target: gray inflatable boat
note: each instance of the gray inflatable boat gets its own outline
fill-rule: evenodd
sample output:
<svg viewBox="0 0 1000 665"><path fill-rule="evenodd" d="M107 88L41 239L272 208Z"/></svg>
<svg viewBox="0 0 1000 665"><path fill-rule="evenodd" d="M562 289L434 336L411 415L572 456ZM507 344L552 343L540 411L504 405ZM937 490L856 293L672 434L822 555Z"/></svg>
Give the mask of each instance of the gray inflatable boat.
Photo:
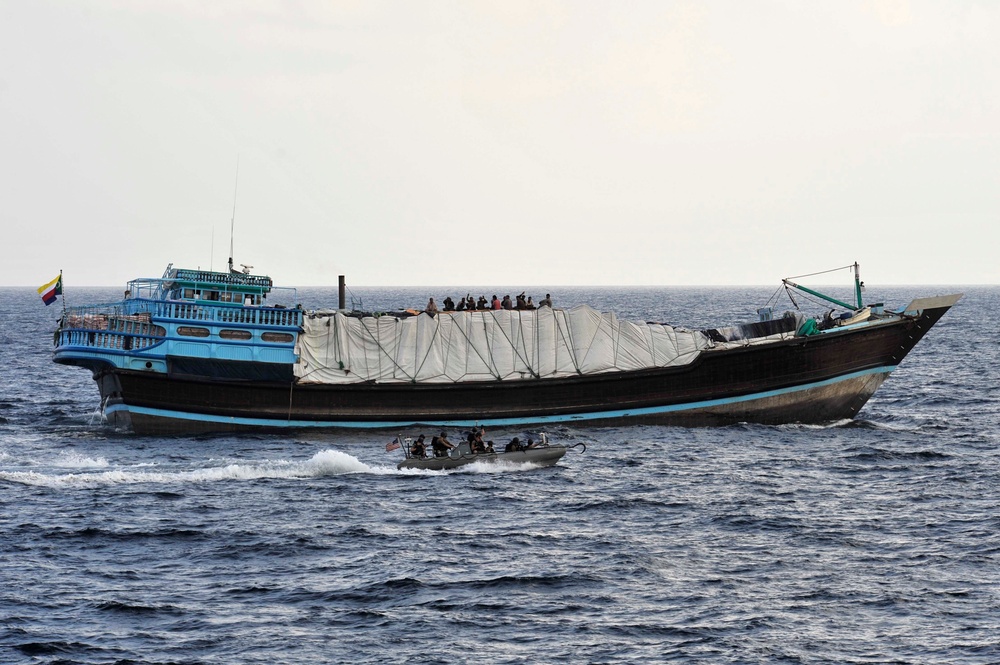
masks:
<svg viewBox="0 0 1000 665"><path fill-rule="evenodd" d="M584 453L586 449L583 443L568 446L543 442L526 449L508 452L473 453L468 443L463 442L451 450L448 455L437 457L418 457L410 456L398 463L397 469L448 470L475 463L496 464L530 464L541 467L554 466L566 453L570 448L581 447Z"/></svg>

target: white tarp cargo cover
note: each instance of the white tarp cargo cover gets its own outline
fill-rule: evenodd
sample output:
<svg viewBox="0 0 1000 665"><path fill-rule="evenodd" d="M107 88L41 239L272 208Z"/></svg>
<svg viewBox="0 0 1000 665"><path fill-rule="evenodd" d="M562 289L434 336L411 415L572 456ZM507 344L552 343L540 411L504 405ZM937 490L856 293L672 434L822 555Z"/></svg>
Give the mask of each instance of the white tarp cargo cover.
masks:
<svg viewBox="0 0 1000 665"><path fill-rule="evenodd" d="M502 310L443 312L434 317L425 314L404 318L389 316L357 318L330 311L307 313L296 347L299 358L294 370L301 383L401 382L449 383L462 381L523 380L682 365L692 362L710 342L704 334L659 324L619 321L613 313L601 313L585 305L570 309Z"/></svg>

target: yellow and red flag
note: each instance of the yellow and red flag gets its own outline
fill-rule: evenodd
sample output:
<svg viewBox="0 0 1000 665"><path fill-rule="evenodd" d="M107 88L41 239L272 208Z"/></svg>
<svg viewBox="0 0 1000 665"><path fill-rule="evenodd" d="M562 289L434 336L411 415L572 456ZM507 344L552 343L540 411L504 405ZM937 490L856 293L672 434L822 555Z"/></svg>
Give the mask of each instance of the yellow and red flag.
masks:
<svg viewBox="0 0 1000 665"><path fill-rule="evenodd" d="M56 301L57 297L62 294L62 275L60 275L48 283L38 288L38 292L46 306L51 304Z"/></svg>

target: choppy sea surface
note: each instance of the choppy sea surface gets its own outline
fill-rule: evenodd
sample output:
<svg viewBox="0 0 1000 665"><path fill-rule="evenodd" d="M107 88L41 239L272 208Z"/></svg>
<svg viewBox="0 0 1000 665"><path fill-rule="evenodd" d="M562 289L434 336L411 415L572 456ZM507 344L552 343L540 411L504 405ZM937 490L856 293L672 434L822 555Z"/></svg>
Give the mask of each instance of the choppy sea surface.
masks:
<svg viewBox="0 0 1000 665"><path fill-rule="evenodd" d="M552 441L587 443L586 454L570 453L553 468L470 468L457 472L397 472L398 451L386 453L390 432L293 432L247 435L139 437L102 424L98 393L87 371L51 363L52 331L62 303L45 308L32 288L0 288L0 600L0 663L620 663L633 662L786 663L1000 663L1000 362L996 332L1000 287L897 287L867 294L897 308L916 296L965 291L966 297L924 338L854 421L808 426L555 428L547 431ZM772 288L550 289L557 306L587 303L632 318L701 327L752 320ZM370 310L412 307L468 290L456 289L355 289L352 295ZM66 289L70 306L114 300L122 289ZM298 295L307 307L336 304L332 290L302 289ZM524 432L494 430L486 437L503 442Z"/></svg>

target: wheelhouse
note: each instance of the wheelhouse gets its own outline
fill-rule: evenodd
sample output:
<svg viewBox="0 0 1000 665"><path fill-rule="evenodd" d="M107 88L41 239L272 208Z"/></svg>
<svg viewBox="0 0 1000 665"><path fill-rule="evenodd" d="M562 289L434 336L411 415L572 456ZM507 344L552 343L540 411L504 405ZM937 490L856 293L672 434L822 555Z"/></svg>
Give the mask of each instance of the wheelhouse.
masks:
<svg viewBox="0 0 1000 665"><path fill-rule="evenodd" d="M210 306L217 305L238 307L291 306L289 302L274 302L286 299L289 294L294 298L295 289L274 289L271 277L244 273L178 269L169 266L161 279L137 279L129 282L126 298L141 298L159 301L181 301ZM269 303L268 295L273 295Z"/></svg>

